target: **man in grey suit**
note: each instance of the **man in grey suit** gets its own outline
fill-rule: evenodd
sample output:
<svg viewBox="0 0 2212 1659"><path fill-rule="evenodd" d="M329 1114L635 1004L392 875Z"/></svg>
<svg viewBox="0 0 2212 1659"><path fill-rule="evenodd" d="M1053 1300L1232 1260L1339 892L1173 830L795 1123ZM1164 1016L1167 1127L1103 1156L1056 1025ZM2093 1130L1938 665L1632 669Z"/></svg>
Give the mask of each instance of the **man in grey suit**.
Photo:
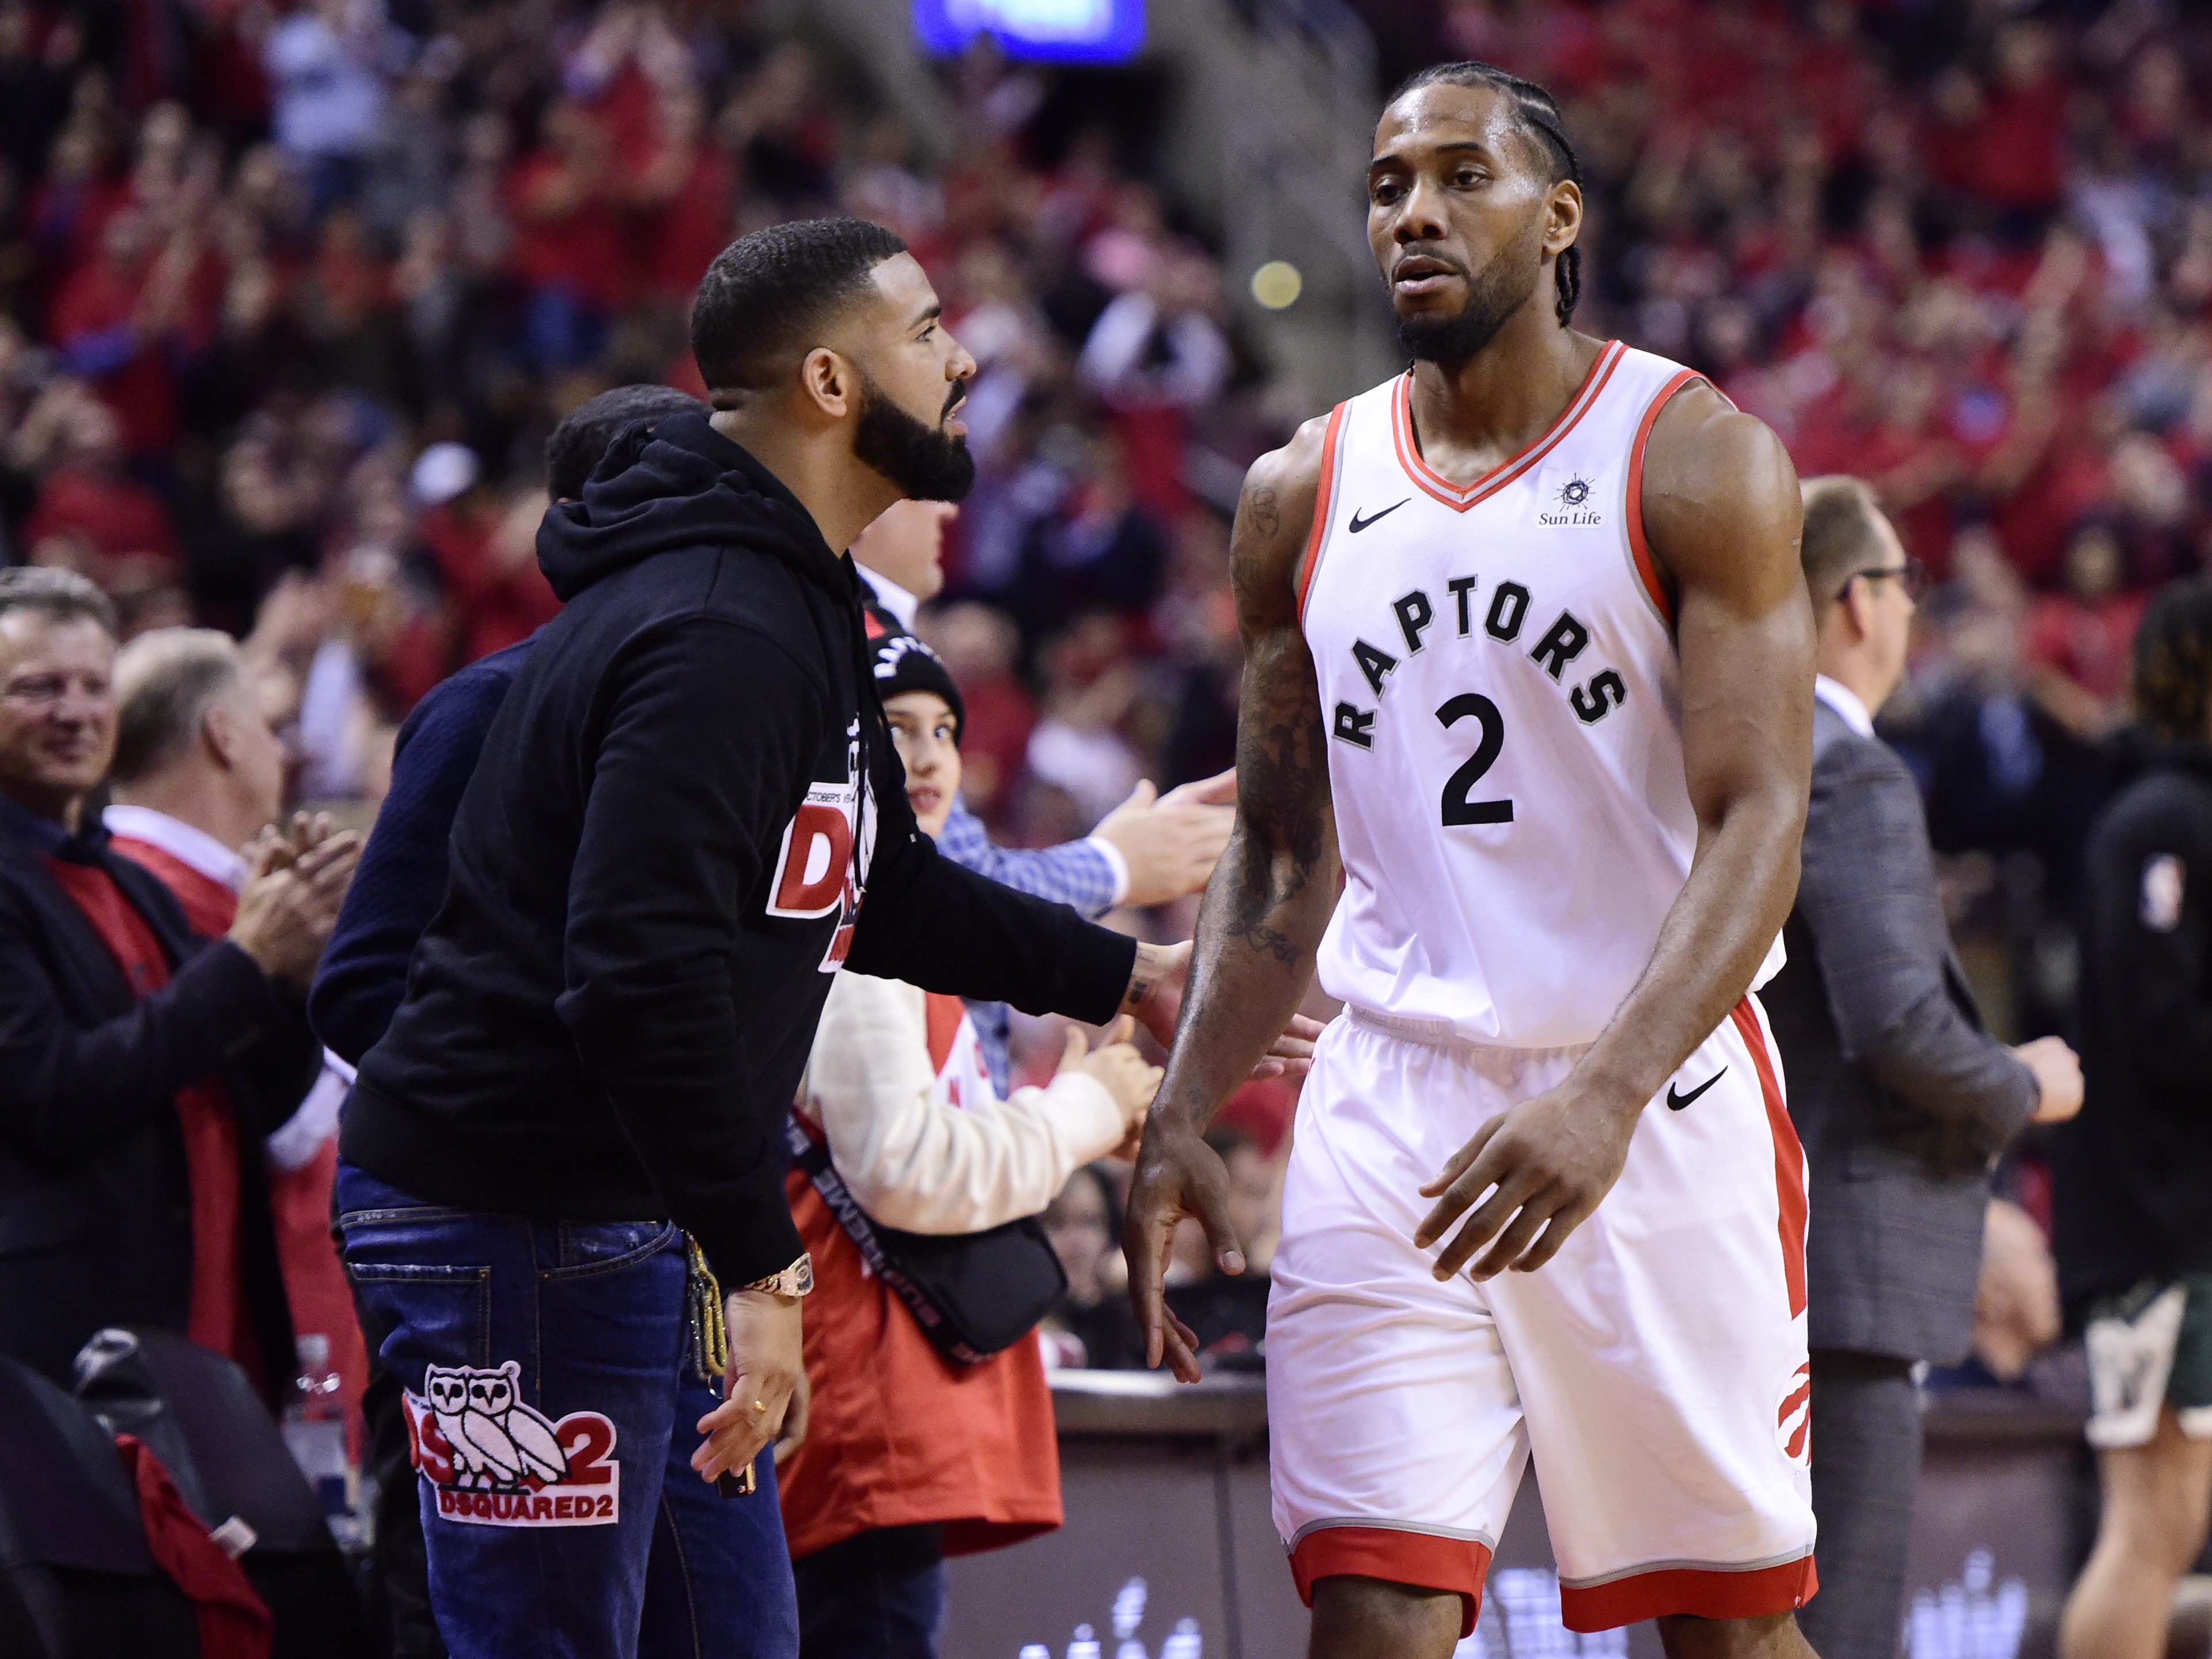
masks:
<svg viewBox="0 0 2212 1659"><path fill-rule="evenodd" d="M1893 1659L1899 1645L1905 1556L1922 1449L1914 1362L1957 1363L1969 1353L1991 1161L2030 1121L2059 1121L2080 1109L2082 1085L2075 1054L2057 1037L2009 1049L1988 1035L1948 939L1918 790L1902 761L1875 733L1871 718L1902 677L1919 572L1862 482L1832 477L1806 483L1802 562L1820 624L1812 787L1799 895L1785 930L1788 966L1762 994L1789 1079L1789 1107L1806 1149L1809 1182L1808 1289L1812 1376L1811 1475L1820 1592L1799 1615L1804 1636L1826 1659Z"/></svg>

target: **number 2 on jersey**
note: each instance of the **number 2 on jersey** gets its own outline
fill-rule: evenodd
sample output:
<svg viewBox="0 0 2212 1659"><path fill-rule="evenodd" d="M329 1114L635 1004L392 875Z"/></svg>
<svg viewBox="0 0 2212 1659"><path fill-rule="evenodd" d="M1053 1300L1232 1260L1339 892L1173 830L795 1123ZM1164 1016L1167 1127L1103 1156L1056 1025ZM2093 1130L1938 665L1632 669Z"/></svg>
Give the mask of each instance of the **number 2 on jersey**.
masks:
<svg viewBox="0 0 2212 1659"><path fill-rule="evenodd" d="M1469 799L1474 787L1498 760L1504 738L1502 713L1492 700L1478 693L1463 693L1449 699L1436 712L1438 721L1447 728L1470 716L1480 721L1481 735L1474 752L1449 776L1442 791L1442 823L1446 826L1511 823L1514 819L1514 805L1510 798L1476 801Z"/></svg>

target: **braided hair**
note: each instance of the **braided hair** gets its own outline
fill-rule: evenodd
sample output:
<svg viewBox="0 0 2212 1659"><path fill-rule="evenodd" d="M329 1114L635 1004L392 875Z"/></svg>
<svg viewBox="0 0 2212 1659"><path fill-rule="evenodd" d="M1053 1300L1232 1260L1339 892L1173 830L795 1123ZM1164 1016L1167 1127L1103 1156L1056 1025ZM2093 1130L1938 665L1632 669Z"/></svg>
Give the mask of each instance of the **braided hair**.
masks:
<svg viewBox="0 0 2212 1659"><path fill-rule="evenodd" d="M2153 594L2139 625L2133 650L2132 690L2140 714L2163 737L2181 743L2202 743L2212 733L2212 578L2199 576L2171 582Z"/></svg>
<svg viewBox="0 0 2212 1659"><path fill-rule="evenodd" d="M1504 96L1521 130L1548 173L1550 184L1569 181L1583 184L1577 155L1565 134L1559 104L1545 88L1486 63L1468 60L1432 65L1409 76L1391 94L1390 104L1420 88L1438 84L1493 89ZM1562 327L1567 326L1579 299L1581 276L1579 247L1571 245L1556 256L1556 314Z"/></svg>

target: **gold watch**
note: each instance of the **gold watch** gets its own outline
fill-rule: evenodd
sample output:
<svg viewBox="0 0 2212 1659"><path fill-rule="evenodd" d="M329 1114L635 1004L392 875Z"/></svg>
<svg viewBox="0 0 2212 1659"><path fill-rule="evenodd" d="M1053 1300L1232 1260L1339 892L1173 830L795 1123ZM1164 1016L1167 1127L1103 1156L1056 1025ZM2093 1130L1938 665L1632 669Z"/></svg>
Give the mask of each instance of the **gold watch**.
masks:
<svg viewBox="0 0 2212 1659"><path fill-rule="evenodd" d="M790 1297L803 1297L814 1288L814 1277L810 1254L802 1252L796 1261L776 1273L741 1286L743 1290L765 1292Z"/></svg>

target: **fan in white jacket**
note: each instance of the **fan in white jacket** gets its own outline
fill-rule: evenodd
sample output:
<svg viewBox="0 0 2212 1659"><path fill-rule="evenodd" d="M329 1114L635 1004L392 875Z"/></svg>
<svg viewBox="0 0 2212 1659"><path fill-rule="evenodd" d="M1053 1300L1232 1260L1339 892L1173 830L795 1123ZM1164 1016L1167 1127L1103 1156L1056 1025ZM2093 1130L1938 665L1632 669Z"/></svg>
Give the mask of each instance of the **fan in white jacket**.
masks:
<svg viewBox="0 0 2212 1659"><path fill-rule="evenodd" d="M823 1130L833 1166L860 1206L880 1224L915 1233L951 1235L981 1231L1045 1210L1076 1169L1128 1143L1140 1126L1158 1074L1125 1042L1111 1041L1087 1054L1081 1030L1070 1030L1066 1057L1049 1085L1018 1088L1005 1100L996 1097L965 1017L951 1034L933 1030L926 993L904 983L841 972L823 1012L805 1083L800 1111Z"/></svg>
<svg viewBox="0 0 2212 1659"><path fill-rule="evenodd" d="M793 1564L803 1650L864 1651L913 1659L933 1654L946 1584L944 1556L1020 1542L1062 1522L1052 1407L1038 1343L1032 1334L975 1365L955 1366L933 1347L907 1309L886 1291L800 1170L787 1181L798 1227L816 1263L817 1287L807 1305L804 1342L811 1399L804 1442L779 1462L779 1498ZM1126 1040L1126 1018L1089 1054L1078 1030L1054 1081L996 1097L964 1006L957 999L846 971L837 975L820 1024L797 1109L820 1133L842 1183L875 1222L910 1233L975 1233L1043 1211L1078 1167L1133 1140L1161 1077ZM878 642L875 669L918 822L933 835L944 823L959 783L959 693L941 664L910 635Z"/></svg>
<svg viewBox="0 0 2212 1659"><path fill-rule="evenodd" d="M800 1094L799 1112L822 1128L834 1168L862 1208L879 1224L909 1232L949 1235L978 1232L1044 1210L1076 1169L1129 1141L1132 1147L1159 1077L1126 1042L1131 1023L1121 1020L1095 1054L1085 1055L1081 1033L1071 1030L1066 1056L1052 1084L996 1097L970 1024L956 998L930 998L918 988L846 971L839 974L824 1009ZM918 823L933 835L947 818L961 784L959 730L964 710L951 676L927 645L910 635L892 635L878 642L873 667Z"/></svg>
<svg viewBox="0 0 2212 1659"><path fill-rule="evenodd" d="M1122 1019L1094 1055L1085 1055L1080 1030L1068 1032L1068 1050L1053 1082L999 1099L960 1002L861 973L837 973L799 1093L799 1112L821 1128L838 1177L878 1223L908 1232L978 1232L1045 1210L1075 1170L1137 1135L1160 1077L1124 1040L1131 1025ZM924 832L937 834L960 793L960 692L935 652L908 634L876 641L876 683L907 777L907 797Z"/></svg>

